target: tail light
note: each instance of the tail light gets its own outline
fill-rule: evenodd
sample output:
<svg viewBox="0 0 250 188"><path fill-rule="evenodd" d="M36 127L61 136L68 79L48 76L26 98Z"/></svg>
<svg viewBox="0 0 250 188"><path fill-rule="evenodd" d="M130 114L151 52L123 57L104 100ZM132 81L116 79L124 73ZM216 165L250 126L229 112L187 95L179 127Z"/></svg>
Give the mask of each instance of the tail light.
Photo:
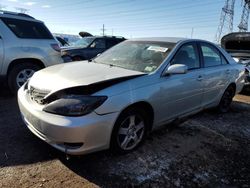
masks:
<svg viewBox="0 0 250 188"><path fill-rule="evenodd" d="M51 46L55 51L60 52L61 50L60 46L57 44L51 44Z"/></svg>

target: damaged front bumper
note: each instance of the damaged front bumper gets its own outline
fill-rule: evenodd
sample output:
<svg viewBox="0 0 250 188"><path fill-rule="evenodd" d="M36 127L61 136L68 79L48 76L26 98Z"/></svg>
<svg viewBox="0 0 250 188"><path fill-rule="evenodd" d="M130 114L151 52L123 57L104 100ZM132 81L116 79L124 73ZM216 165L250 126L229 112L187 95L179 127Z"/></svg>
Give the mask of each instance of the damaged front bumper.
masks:
<svg viewBox="0 0 250 188"><path fill-rule="evenodd" d="M18 92L18 102L22 117L25 123L31 132L41 139L48 143L52 146L65 153L73 155L77 155L84 154L109 148L111 134L114 123L119 113L114 113L103 115L99 115L94 112L84 116L78 117L69 117L63 116L47 113L42 110L42 106L32 101L26 91L22 87Z"/></svg>

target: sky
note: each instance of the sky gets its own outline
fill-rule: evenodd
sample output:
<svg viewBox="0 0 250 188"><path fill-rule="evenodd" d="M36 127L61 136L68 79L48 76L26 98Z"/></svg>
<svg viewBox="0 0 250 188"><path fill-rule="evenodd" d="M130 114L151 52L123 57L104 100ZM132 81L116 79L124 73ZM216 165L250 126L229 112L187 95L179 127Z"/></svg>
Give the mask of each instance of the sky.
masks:
<svg viewBox="0 0 250 188"><path fill-rule="evenodd" d="M94 35L102 35L102 27L104 23L105 35L110 35L123 36L127 38L146 37L180 37L204 39L214 41L216 32L218 27L222 8L225 4L225 0L73 0L69 1L59 0L1 0L0 5L5 6L4 10L15 11L17 7L28 9L28 14L44 22L51 32L56 33L77 34L81 31L87 31ZM234 31L238 31L238 27L242 11L242 0L236 0L235 6L234 27Z"/></svg>

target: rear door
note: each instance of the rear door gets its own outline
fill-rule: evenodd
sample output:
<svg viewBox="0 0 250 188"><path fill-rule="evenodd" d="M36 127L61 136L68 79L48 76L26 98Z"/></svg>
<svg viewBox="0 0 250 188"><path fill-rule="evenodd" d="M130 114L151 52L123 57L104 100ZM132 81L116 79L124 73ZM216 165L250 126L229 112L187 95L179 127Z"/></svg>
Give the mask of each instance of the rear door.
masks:
<svg viewBox="0 0 250 188"><path fill-rule="evenodd" d="M213 103L216 102L224 91L226 86L229 84L229 78L231 73L230 66L225 58L220 52L217 48L210 44L206 43L200 43L200 48L202 56L203 64L203 70L204 93L202 101L203 106L205 106Z"/></svg>
<svg viewBox="0 0 250 188"><path fill-rule="evenodd" d="M107 47L106 45L107 49L108 49L119 43L118 39L114 38L109 38L111 39L107 39L106 43Z"/></svg>

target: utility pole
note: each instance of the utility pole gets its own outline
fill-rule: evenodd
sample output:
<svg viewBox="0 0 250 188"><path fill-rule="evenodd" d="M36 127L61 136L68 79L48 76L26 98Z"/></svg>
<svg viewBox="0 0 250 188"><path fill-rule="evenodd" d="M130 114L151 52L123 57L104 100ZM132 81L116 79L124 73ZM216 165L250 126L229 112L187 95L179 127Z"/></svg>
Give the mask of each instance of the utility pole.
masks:
<svg viewBox="0 0 250 188"><path fill-rule="evenodd" d="M241 17L241 21L239 25L238 26L240 32L246 32L248 29L248 23L250 8L250 0L245 0L243 9Z"/></svg>
<svg viewBox="0 0 250 188"><path fill-rule="evenodd" d="M106 29L105 30L105 25L103 23L103 26L101 30L102 30L102 34L104 37L105 33Z"/></svg>
<svg viewBox="0 0 250 188"><path fill-rule="evenodd" d="M14 8L21 13L25 14L26 13L30 10L24 8L18 7Z"/></svg>
<svg viewBox="0 0 250 188"><path fill-rule="evenodd" d="M225 3L224 7L222 9L220 18L220 22L216 33L215 40L217 43L221 43L220 42L222 35L229 33L231 33L233 31L233 27L234 11L235 0L226 0Z"/></svg>
<svg viewBox="0 0 250 188"><path fill-rule="evenodd" d="M194 28L192 26L191 35L191 40L193 38Z"/></svg>

